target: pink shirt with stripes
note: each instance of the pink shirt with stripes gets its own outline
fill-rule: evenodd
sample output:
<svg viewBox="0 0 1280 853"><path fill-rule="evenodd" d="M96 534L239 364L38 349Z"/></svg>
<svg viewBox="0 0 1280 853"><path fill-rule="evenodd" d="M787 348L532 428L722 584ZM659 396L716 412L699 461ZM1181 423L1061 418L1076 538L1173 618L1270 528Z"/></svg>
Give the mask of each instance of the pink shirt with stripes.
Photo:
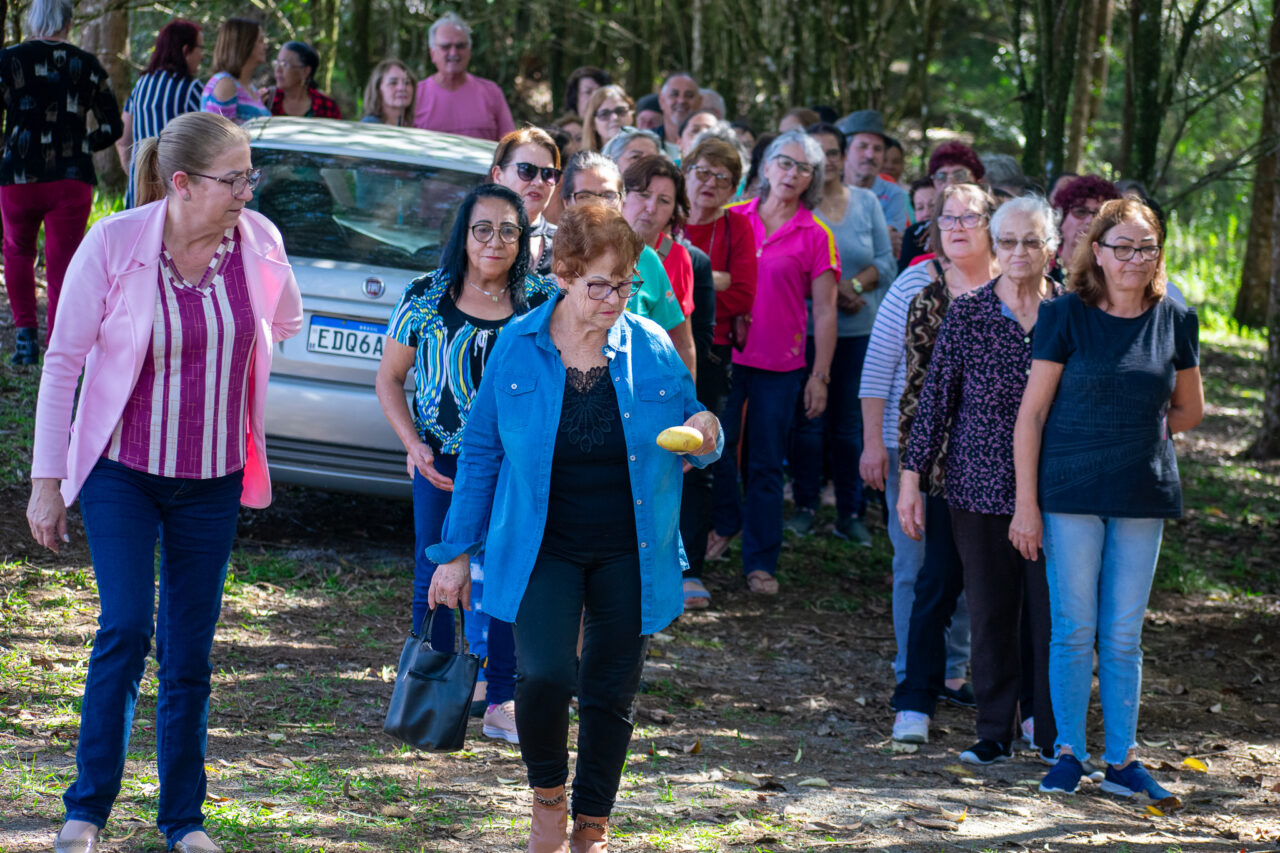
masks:
<svg viewBox="0 0 1280 853"><path fill-rule="evenodd" d="M228 229L199 283L193 284L183 279L166 248L162 247L157 298L150 351L104 455L132 469L159 476L189 479L210 479L242 470L246 457L248 373L256 331L251 302L235 229Z"/></svg>

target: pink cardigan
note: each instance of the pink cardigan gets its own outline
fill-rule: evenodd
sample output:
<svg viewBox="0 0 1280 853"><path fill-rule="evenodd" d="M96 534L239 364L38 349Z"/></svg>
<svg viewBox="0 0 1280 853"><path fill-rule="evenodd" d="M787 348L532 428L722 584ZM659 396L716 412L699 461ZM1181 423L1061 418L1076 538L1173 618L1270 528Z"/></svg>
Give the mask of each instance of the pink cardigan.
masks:
<svg viewBox="0 0 1280 853"><path fill-rule="evenodd" d="M45 356L36 414L32 477L60 479L62 496L69 507L106 447L140 373L151 337L158 284L159 258L168 199L107 217L90 229L68 267L51 342ZM274 343L291 337L302 328L302 300L277 228L261 214L245 209L238 222L241 250L257 328L249 378L248 441L241 502L248 507L264 507L271 502L271 490L264 443L264 409ZM71 416L78 378L84 376L74 422Z"/></svg>

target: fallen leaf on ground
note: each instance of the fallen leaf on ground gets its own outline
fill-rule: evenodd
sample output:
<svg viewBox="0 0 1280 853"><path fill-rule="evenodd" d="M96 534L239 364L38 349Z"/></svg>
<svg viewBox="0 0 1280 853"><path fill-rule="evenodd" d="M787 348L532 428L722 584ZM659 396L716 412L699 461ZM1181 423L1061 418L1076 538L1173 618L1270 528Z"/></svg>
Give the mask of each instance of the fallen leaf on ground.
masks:
<svg viewBox="0 0 1280 853"><path fill-rule="evenodd" d="M250 763L261 768L270 769L277 769L276 765L260 758L251 756L249 759Z"/></svg>
<svg viewBox="0 0 1280 853"><path fill-rule="evenodd" d="M945 819L953 821L958 824L963 822L967 817L967 807L959 812L953 812L943 808L939 808L939 814Z"/></svg>
<svg viewBox="0 0 1280 853"><path fill-rule="evenodd" d="M972 777L975 775L971 771L959 764L952 764L954 765L949 765L944 768L945 771L961 777Z"/></svg>
<svg viewBox="0 0 1280 853"><path fill-rule="evenodd" d="M831 786L826 779L821 777L811 777L796 783L801 787L809 787L828 788Z"/></svg>
<svg viewBox="0 0 1280 853"><path fill-rule="evenodd" d="M1148 805L1147 809L1153 814L1160 816L1169 815L1181 809L1182 805L1181 801L1175 796L1170 796L1157 801L1154 804Z"/></svg>
<svg viewBox="0 0 1280 853"><path fill-rule="evenodd" d="M682 748L685 753L690 754L700 754L701 748L700 739L696 739L693 743Z"/></svg>
<svg viewBox="0 0 1280 853"><path fill-rule="evenodd" d="M229 801L229 798L215 794L211 792L206 792L206 800L215 803L224 803Z"/></svg>
<svg viewBox="0 0 1280 853"><path fill-rule="evenodd" d="M1222 712L1222 703L1216 703L1208 708L1208 711L1213 714L1218 714Z"/></svg>
<svg viewBox="0 0 1280 853"><path fill-rule="evenodd" d="M277 732L273 732L266 735L267 739L272 742L281 742L285 740L285 735L281 733Z"/></svg>
<svg viewBox="0 0 1280 853"><path fill-rule="evenodd" d="M1183 765L1199 772L1206 773L1208 772L1208 765L1202 760L1192 757L1187 757L1182 762Z"/></svg>
<svg viewBox="0 0 1280 853"><path fill-rule="evenodd" d="M384 805L379 809L381 816L396 818L406 818L411 817L410 811L405 807L398 805Z"/></svg>
<svg viewBox="0 0 1280 853"><path fill-rule="evenodd" d="M754 788L759 784L760 780L752 774L742 771L732 773L728 777L729 780L741 784L748 785Z"/></svg>
<svg viewBox="0 0 1280 853"><path fill-rule="evenodd" d="M778 779L771 777L766 777L761 779L756 788L757 791L787 791L786 787Z"/></svg>
<svg viewBox="0 0 1280 853"><path fill-rule="evenodd" d="M911 816L908 820L924 828L943 831L958 831L958 825L954 822L940 818L935 818L924 816Z"/></svg>
<svg viewBox="0 0 1280 853"><path fill-rule="evenodd" d="M907 743L896 741L891 741L891 750L896 753L915 754L919 749L919 744Z"/></svg>
<svg viewBox="0 0 1280 853"><path fill-rule="evenodd" d="M675 716L671 713L663 709L655 708L647 708L642 710L646 717L655 722L662 724L667 724L675 721Z"/></svg>

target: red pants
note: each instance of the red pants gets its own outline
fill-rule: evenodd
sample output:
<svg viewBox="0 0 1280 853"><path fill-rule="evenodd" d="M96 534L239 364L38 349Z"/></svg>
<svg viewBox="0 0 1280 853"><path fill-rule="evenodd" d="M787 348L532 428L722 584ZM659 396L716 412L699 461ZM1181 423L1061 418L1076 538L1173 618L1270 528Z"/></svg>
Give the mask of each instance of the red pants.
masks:
<svg viewBox="0 0 1280 853"><path fill-rule="evenodd" d="M3 244L4 276L14 324L18 328L38 328L35 271L37 255L37 236L43 222L45 230L45 253L48 302L46 324L47 335L51 337L59 294L67 268L83 237L92 208L93 186L80 180L66 179L56 181L0 186L0 213L3 219Z"/></svg>

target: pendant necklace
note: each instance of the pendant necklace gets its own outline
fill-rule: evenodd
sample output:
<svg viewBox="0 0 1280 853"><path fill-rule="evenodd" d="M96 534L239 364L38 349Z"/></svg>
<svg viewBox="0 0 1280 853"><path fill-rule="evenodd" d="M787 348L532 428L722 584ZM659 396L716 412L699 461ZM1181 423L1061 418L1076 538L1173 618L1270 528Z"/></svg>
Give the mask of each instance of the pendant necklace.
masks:
<svg viewBox="0 0 1280 853"><path fill-rule="evenodd" d="M471 282L467 282L467 285L488 297L495 303L499 302L503 293L506 288L504 287L495 293L483 289Z"/></svg>

